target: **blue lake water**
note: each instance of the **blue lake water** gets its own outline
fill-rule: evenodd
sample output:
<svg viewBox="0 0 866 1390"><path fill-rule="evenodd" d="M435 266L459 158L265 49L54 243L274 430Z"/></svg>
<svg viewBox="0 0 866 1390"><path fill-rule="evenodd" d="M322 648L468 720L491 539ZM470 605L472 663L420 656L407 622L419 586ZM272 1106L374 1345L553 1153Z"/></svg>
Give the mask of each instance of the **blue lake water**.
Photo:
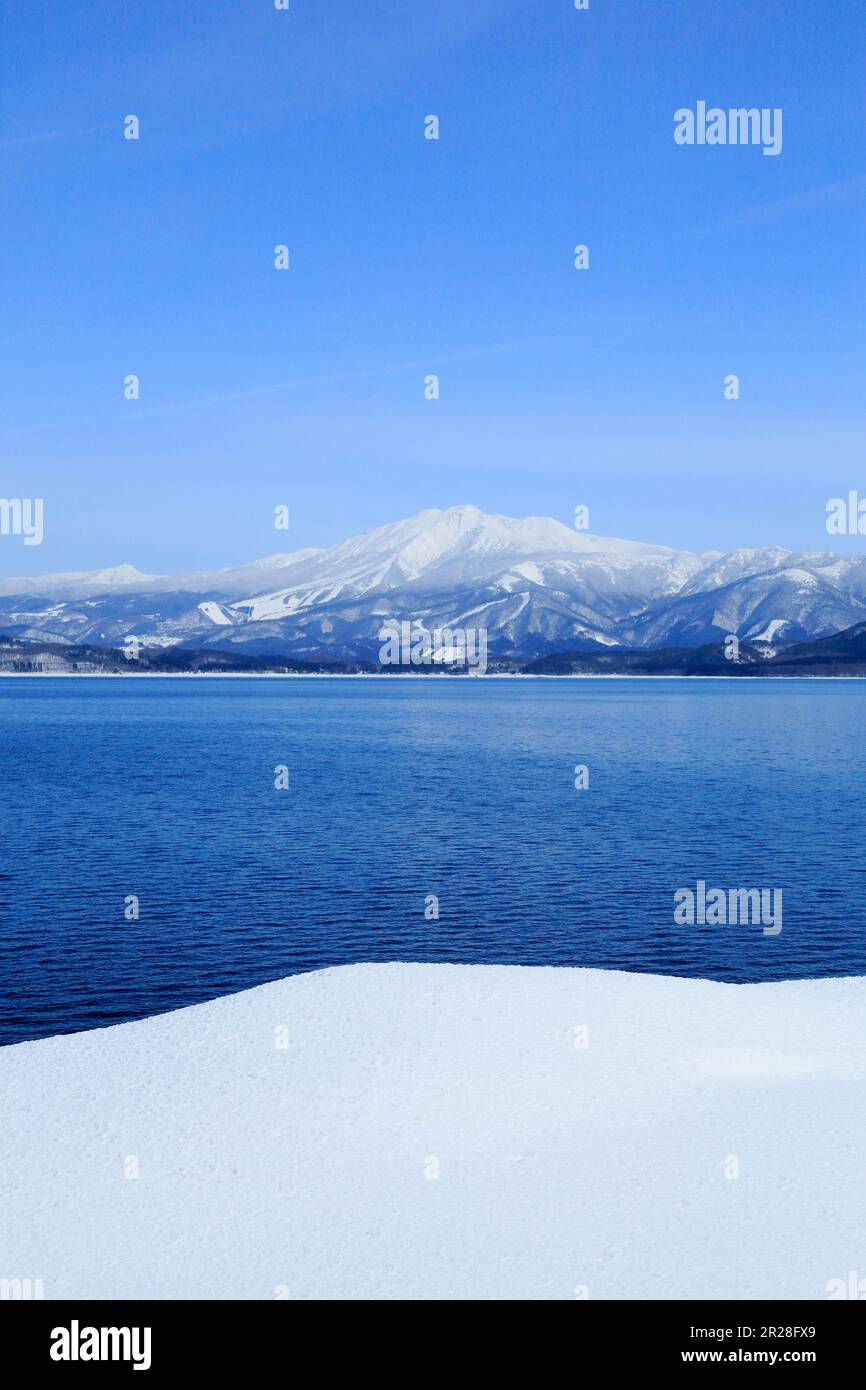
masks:
<svg viewBox="0 0 866 1390"><path fill-rule="evenodd" d="M2 775L0 886L0 1042L109 1024L187 1005L298 971L347 962L394 960L589 966L744 981L866 973L866 740L866 682L621 680L2 678L0 684ZM674 922L674 892L702 880L709 886L781 888L784 929L771 937L759 925L683 926ZM289 767L289 790L275 790L275 766ZM589 788L574 789L577 764L589 767ZM141 902L137 922L123 915L129 894ZM429 894L439 898L439 920L424 918Z"/></svg>

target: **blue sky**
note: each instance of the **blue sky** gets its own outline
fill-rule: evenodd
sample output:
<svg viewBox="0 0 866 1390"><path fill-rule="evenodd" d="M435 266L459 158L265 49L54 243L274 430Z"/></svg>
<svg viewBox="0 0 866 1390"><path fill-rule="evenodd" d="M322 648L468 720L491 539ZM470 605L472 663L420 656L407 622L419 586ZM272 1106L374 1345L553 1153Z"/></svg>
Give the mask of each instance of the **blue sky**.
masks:
<svg viewBox="0 0 866 1390"><path fill-rule="evenodd" d="M0 20L0 159L6 360L0 388L1 495L45 498L45 542L38 548L0 537L0 573L27 574L129 562L151 572L229 565L281 550L329 543L425 507L470 502L490 511L571 518L577 503L589 505L593 531L697 549L778 543L800 549L863 548L825 534L826 499L865 485L864 338L866 191L866 8L857 0L734 0L706 6L691 0L591 0L588 12L566 0L293 0L287 13L268 0L46 0L6 0ZM674 111L703 99L712 105L783 108L783 152L773 159L754 147L680 147L673 141ZM590 245L590 270L573 269L574 244ZM291 531L273 531L276 505L290 506ZM275 244L290 246L291 270L273 269ZM141 140L123 140L123 118L139 115ZM440 375L441 399L424 400L426 373ZM723 399L726 374L740 375L740 400ZM128 372L141 378L139 401L122 397ZM423 139L427 114L441 118L440 141Z"/></svg>

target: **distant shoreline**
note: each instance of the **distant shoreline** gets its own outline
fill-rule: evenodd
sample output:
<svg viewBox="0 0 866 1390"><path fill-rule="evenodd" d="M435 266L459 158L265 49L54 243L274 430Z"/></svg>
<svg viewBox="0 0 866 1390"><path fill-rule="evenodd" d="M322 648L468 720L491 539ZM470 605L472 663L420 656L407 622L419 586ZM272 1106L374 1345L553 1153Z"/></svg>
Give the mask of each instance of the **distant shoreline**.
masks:
<svg viewBox="0 0 866 1390"><path fill-rule="evenodd" d="M387 681L412 680L461 684L480 680L581 681L729 681L737 683L796 681L860 681L866 679L866 675L757 675L753 677L713 674L569 673L551 674L516 672L488 673L470 676L439 676L414 672L387 675L373 672L211 672L202 671L170 672L26 672L0 671L0 678L26 679L171 680L366 680Z"/></svg>

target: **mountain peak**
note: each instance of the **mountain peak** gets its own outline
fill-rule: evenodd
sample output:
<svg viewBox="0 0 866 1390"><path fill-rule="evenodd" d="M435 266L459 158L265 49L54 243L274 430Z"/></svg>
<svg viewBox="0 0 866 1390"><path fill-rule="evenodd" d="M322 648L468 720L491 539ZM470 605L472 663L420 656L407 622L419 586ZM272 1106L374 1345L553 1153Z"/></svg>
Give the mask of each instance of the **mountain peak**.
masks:
<svg viewBox="0 0 866 1390"><path fill-rule="evenodd" d="M431 508L361 533L325 549L307 548L220 570L151 578L127 563L79 575L0 581L0 631L27 639L35 633L54 640L117 643L130 633L155 641L188 646L233 645L300 656L376 659L378 634L384 617L421 621L427 626L480 627L488 631L492 652L533 654L584 647L699 645L733 632L742 637L783 631L794 640L836 632L862 619L866 608L866 559L796 554L777 547L697 554L646 543L599 536L546 516L507 517L466 502L442 509Z"/></svg>

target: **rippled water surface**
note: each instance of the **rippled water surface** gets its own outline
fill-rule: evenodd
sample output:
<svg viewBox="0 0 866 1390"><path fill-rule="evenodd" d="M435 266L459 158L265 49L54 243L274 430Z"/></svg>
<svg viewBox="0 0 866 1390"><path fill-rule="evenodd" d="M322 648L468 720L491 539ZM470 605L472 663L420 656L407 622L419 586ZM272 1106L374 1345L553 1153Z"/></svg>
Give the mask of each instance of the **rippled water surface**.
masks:
<svg viewBox="0 0 866 1390"><path fill-rule="evenodd" d="M394 679L1 679L0 1042L112 1023L187 1005L297 971L346 962L393 960L593 966L745 981L866 972L866 871L864 867L866 683L854 681ZM783 931L766 937L759 926L679 926L673 921L674 892L700 879L712 887L779 887L783 893ZM575 765L589 767L589 789L575 790ZM289 767L289 790L274 789L275 767ZM138 921L123 916L129 894L141 901ZM428 894L439 897L439 920L424 918Z"/></svg>

